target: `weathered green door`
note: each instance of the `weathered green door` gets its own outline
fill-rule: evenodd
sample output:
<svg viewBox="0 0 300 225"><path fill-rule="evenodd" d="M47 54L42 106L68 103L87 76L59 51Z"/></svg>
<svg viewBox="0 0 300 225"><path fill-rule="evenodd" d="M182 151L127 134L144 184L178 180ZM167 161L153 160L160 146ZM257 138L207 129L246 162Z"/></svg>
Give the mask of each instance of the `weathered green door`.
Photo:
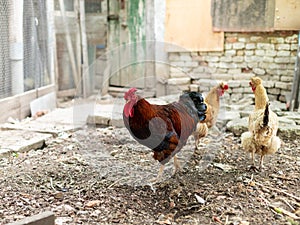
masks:
<svg viewBox="0 0 300 225"><path fill-rule="evenodd" d="M154 59L154 41L145 41L148 40L152 40L152 34L147 31L147 26L150 26L152 22L146 24L146 4L149 4L143 0L129 0L121 6L117 16L113 14L117 12L114 7L119 7L110 0L109 3L110 11L109 9L108 36L108 41L109 49L108 55L110 72L109 79L109 84L110 88L137 87L149 91L154 91L155 86Z"/></svg>

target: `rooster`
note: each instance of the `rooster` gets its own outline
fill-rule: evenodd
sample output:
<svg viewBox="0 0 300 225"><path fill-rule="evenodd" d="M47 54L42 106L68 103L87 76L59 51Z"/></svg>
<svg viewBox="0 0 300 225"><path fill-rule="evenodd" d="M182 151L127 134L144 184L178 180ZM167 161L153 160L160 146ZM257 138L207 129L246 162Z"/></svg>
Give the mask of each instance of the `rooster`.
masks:
<svg viewBox="0 0 300 225"><path fill-rule="evenodd" d="M252 168L256 169L255 164L255 153L260 155L260 162L259 166L261 170L263 167L263 159L266 154L273 154L279 149L281 144L281 140L277 137L278 123L278 117L270 108L269 100L265 89L262 84L262 80L258 77L252 77L250 83L249 83L255 95L255 109L253 113L249 117L249 123L248 125L249 131L242 134L241 138L241 142L243 149L251 153L252 159Z"/></svg>
<svg viewBox="0 0 300 225"><path fill-rule="evenodd" d="M227 91L229 87L227 83L223 82L221 82L211 89L205 98L205 102L208 104L208 108L206 114L206 118L204 122L205 123L198 123L196 129L197 130L193 133L195 141L195 147L197 150L200 139L207 136L208 132L208 129L215 125L216 123L220 107L220 96L224 95L225 91Z"/></svg>
<svg viewBox="0 0 300 225"><path fill-rule="evenodd" d="M124 95L124 99L127 101L123 110L123 118L125 126L136 141L154 151L153 158L161 163L161 166L157 178L158 180L161 176L164 170L164 166L173 156L174 158L175 174L180 168L180 164L175 154L178 153L186 143L189 137L195 130L197 123L205 120L206 114L207 106L201 93L195 92L186 92L179 96L179 101L164 105L160 105L150 104L148 101L136 94L137 88L130 88Z"/></svg>

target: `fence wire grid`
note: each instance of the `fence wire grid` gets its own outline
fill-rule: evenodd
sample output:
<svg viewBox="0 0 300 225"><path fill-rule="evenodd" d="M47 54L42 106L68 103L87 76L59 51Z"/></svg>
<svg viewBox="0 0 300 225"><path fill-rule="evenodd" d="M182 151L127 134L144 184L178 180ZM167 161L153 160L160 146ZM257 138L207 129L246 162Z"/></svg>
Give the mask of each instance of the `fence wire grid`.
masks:
<svg viewBox="0 0 300 225"><path fill-rule="evenodd" d="M8 97L41 87L50 84L51 80L49 70L49 48L47 44L48 40L47 2L42 0L27 0L23 2L23 6L17 5L14 1L4 0L0 0L0 24L1 28L0 39L0 99ZM19 14L23 11L22 15Z"/></svg>

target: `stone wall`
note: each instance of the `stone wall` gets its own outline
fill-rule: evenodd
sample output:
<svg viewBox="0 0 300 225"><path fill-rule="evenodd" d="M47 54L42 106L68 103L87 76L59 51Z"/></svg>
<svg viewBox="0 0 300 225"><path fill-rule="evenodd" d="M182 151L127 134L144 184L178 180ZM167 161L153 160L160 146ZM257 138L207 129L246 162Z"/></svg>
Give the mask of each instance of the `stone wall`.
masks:
<svg viewBox="0 0 300 225"><path fill-rule="evenodd" d="M178 93L178 89L185 90L198 90L202 92L208 91L211 86L215 84L217 80L223 80L228 81L230 88L229 93L230 99L234 102L252 93L249 84L249 79L254 75L261 77L267 90L270 100L277 100L285 102L290 96L293 79L298 43L298 37L297 32L289 32L244 33L225 33L224 51L220 52L176 52L169 53L168 57L170 64L170 76L168 80L168 90L169 94Z"/></svg>

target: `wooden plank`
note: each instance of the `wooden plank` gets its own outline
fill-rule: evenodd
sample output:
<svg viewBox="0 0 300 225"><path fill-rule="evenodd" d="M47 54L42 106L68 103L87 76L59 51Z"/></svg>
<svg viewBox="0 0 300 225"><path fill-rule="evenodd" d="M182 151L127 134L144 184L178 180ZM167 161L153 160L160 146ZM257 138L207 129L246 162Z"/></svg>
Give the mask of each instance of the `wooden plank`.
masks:
<svg viewBox="0 0 300 225"><path fill-rule="evenodd" d="M22 119L27 117L31 115L30 108L30 103L34 100L38 98L46 95L50 93L55 91L55 87L54 84L53 84L42 87L41 87L36 90L27 91L27 92L22 94L19 96L20 106L20 114L18 118Z"/></svg>
<svg viewBox="0 0 300 225"><path fill-rule="evenodd" d="M96 45L92 44L89 44L88 47L88 63L89 81L90 89L89 94L91 94L95 92L95 81L96 71L95 73L96 65Z"/></svg>
<svg viewBox="0 0 300 225"><path fill-rule="evenodd" d="M109 21L109 29L111 41L109 42L114 45L109 45L111 49L109 57L110 68L111 68L109 81L110 85L122 87L123 86L134 86L140 88L145 88L146 84L145 80L146 72L146 65L145 63L147 55L146 56L147 41L144 41L152 38L146 34L146 29L150 29L151 23L148 18L148 24L146 21L147 14L152 12L146 12L146 1L139 1L139 5L132 1L129 1L127 12L128 18L124 13L124 11L120 10L119 16L123 18L127 19L127 29L128 33L125 31L123 26L120 26L120 21ZM112 48L117 45L117 48Z"/></svg>
<svg viewBox="0 0 300 225"><path fill-rule="evenodd" d="M120 71L119 86L131 87L142 88L146 88L147 84L145 78L147 75L146 69L147 65L147 41L138 42L128 45L124 48L120 46L120 53L119 60L120 62L119 67ZM153 87L153 82L150 83ZM153 76L154 74L148 76ZM150 75L150 69L149 72Z"/></svg>
<svg viewBox="0 0 300 225"><path fill-rule="evenodd" d="M2 121L1 118L3 117L7 117L8 119L7 115L8 115L10 111L15 109L19 110L20 106L19 95L15 95L17 96L7 97L9 98L0 99L0 121Z"/></svg>
<svg viewBox="0 0 300 225"><path fill-rule="evenodd" d="M128 45L123 46L125 47L120 48L119 43L119 38L120 34L119 29L119 21L115 20L109 20L108 23L108 44L109 50L107 54L108 59L107 63L107 67L104 72L103 82L103 86L102 91L103 93L107 92L108 85L121 86L121 74L120 70L121 66L121 60L129 60L130 58L125 56L122 51L128 51ZM124 57L123 58L119 55L123 54Z"/></svg>
<svg viewBox="0 0 300 225"><path fill-rule="evenodd" d="M66 18L73 18L73 20L76 16L76 13L73 11L65 11L65 14ZM55 10L54 12L54 16L59 17L61 16L61 11L59 10Z"/></svg>
<svg viewBox="0 0 300 225"><path fill-rule="evenodd" d="M65 25L66 24L62 23L62 16L56 16L55 19L55 33L58 34L66 34ZM66 22L67 27L68 25L68 30L70 34L74 34L79 31L78 30L76 27L76 24L77 22L75 18L77 17L67 17L65 18Z"/></svg>
<svg viewBox="0 0 300 225"><path fill-rule="evenodd" d="M184 0L167 0L166 5L165 37L165 41L173 44L178 46L178 48L173 48L174 46L170 45L166 46L168 51L222 51L224 43L224 32L213 32L212 27L212 19L210 13L211 0L204 1L194 0L189 0L188 3Z"/></svg>
<svg viewBox="0 0 300 225"><path fill-rule="evenodd" d="M53 51L54 55L54 64L55 82L54 86L55 84L55 89L56 93L58 93L59 87L59 82L58 82L60 74L59 75L58 61L57 46L57 40L55 35L55 47Z"/></svg>
<svg viewBox="0 0 300 225"><path fill-rule="evenodd" d="M145 89L148 90L155 90L156 83L155 68L155 42L150 40L155 40L155 35L153 31L155 30L155 26L154 21L155 21L154 14L154 1L152 0L147 0L145 1L146 25L146 36L148 41L146 43L146 47L145 58L147 61L145 65L145 75L144 79Z"/></svg>
<svg viewBox="0 0 300 225"><path fill-rule="evenodd" d="M79 0L74 0L74 9L75 13L77 16L75 26L76 34L74 35L75 39L75 54L76 58L77 70L80 75L80 83L76 84L76 82L74 88L77 89L77 95L80 96L81 96L83 90L82 89L82 48L81 41L80 22L78 18L78 17L80 13L79 4Z"/></svg>
<svg viewBox="0 0 300 225"><path fill-rule="evenodd" d="M98 33L100 32L94 33L95 32L91 32L87 33L87 35L88 43L91 44L98 45L99 43L101 44L106 43L107 39L106 37L106 33L102 32L104 33ZM102 31L103 31L107 29L107 27L105 26L100 26L102 27L98 29Z"/></svg>
<svg viewBox="0 0 300 225"><path fill-rule="evenodd" d="M34 215L30 217L25 218L19 221L7 224L8 225L54 225L55 223L55 217L54 213L50 211L46 211L36 215Z"/></svg>
<svg viewBox="0 0 300 225"><path fill-rule="evenodd" d="M231 0L212 0L212 9L213 27L214 31L242 32L247 31L272 31L274 28L274 18L275 4L275 0L245 0L241 1Z"/></svg>
<svg viewBox="0 0 300 225"><path fill-rule="evenodd" d="M19 97L12 97L0 101L0 123L5 122L6 122L9 117L15 118L16 119L20 119L20 102L18 98Z"/></svg>
<svg viewBox="0 0 300 225"><path fill-rule="evenodd" d="M77 95L76 93L76 89L70 89L66 90L61 90L57 92L58 97L73 97Z"/></svg>
<svg viewBox="0 0 300 225"><path fill-rule="evenodd" d="M49 83L54 85L58 83L55 82L56 76L55 66L56 52L56 36L55 32L54 15L54 10L53 12L54 5L54 1L45 1L46 12L47 20L47 31L48 35L47 40L47 52L49 52L49 55L46 60L47 60L47 64L49 68L49 70L48 72L50 81Z"/></svg>
<svg viewBox="0 0 300 225"><path fill-rule="evenodd" d="M106 35L106 33L104 29L100 29L103 27L103 28L106 27L107 21L107 14L105 13L99 13L95 14L86 14L86 32L89 33L96 33L104 35Z"/></svg>
<svg viewBox="0 0 300 225"><path fill-rule="evenodd" d="M79 0L79 4L80 26L81 46L82 46L81 50L82 55L81 60L82 58L82 66L81 70L83 86L83 97L85 98L89 96L92 92L90 85L90 77L88 69L88 55L87 38L86 34L85 15L85 11L84 0Z"/></svg>
<svg viewBox="0 0 300 225"><path fill-rule="evenodd" d="M86 32L87 38L89 43L97 44L101 43L102 44L106 43L107 37L107 15L105 14L95 15L94 13L92 17L89 13L87 16L86 14ZM79 36L78 28L78 24L76 19L75 14L70 18L66 15L66 19L70 34L78 34ZM61 21L62 21L61 13L59 11L59 15L55 17L55 33L58 34L65 34L65 30L64 25ZM79 7L75 7L76 10ZM76 1L74 3L76 6Z"/></svg>
<svg viewBox="0 0 300 225"><path fill-rule="evenodd" d="M20 103L20 114L18 118L21 119L25 118L31 115L30 110L30 102L35 99L37 98L37 91L35 90L30 90L32 91L28 91L25 93L20 95L19 99Z"/></svg>
<svg viewBox="0 0 300 225"><path fill-rule="evenodd" d="M43 87L36 90L27 91L27 92L0 100L0 122L6 122L6 120L10 117L17 119L23 119L28 116L30 115L30 102L35 99L39 96L42 96L49 93L54 90L55 90L55 86L53 85L49 85L44 87Z"/></svg>
<svg viewBox="0 0 300 225"><path fill-rule="evenodd" d="M119 69L120 61L120 53L119 48L116 47L119 46L120 42L120 35L119 30L120 32L119 13L120 11L119 6L119 2L116 0L112 0L108 2L107 12L108 16L108 27L107 44L108 48L107 57L107 62L106 67L104 71L103 78L101 93L103 95L107 94L109 85L120 85L120 71L115 69Z"/></svg>
<svg viewBox="0 0 300 225"><path fill-rule="evenodd" d="M275 0L275 9L274 26L275 30L300 30L300 25L299 21L300 15L300 1L290 0Z"/></svg>
<svg viewBox="0 0 300 225"><path fill-rule="evenodd" d="M73 74L72 69L70 63L68 51L65 42L65 35L58 35L56 36L57 42L57 53L58 73L59 75L57 79L58 80L57 87L58 85L58 90L66 90L70 89L75 88L75 82L73 78ZM73 35L72 40L73 38L75 35Z"/></svg>
<svg viewBox="0 0 300 225"><path fill-rule="evenodd" d="M37 97L40 97L44 95L48 94L52 92L55 92L56 91L55 84L50 84L52 85L46 85L48 86L41 87L37 89Z"/></svg>
<svg viewBox="0 0 300 225"><path fill-rule="evenodd" d="M71 65L75 85L77 85L79 81L79 77L78 72L76 68L76 65L74 52L73 48L70 34L68 25L66 21L65 10L64 6L64 2L63 0L59 0L59 2L62 18L62 23L64 24L65 34L66 43L68 51L68 53Z"/></svg>

